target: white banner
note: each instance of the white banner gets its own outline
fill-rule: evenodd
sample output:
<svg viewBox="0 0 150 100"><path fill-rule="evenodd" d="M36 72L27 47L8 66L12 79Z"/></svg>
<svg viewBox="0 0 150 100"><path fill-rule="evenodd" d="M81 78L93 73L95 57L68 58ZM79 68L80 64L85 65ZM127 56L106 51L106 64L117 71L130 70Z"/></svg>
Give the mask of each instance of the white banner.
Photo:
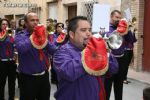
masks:
<svg viewBox="0 0 150 100"><path fill-rule="evenodd" d="M98 4L94 4L93 9L93 13L92 28L92 32L99 32L102 30L100 29L105 29L105 32L108 32L109 31L109 27L110 15L110 5L106 5L102 4L103 5Z"/></svg>

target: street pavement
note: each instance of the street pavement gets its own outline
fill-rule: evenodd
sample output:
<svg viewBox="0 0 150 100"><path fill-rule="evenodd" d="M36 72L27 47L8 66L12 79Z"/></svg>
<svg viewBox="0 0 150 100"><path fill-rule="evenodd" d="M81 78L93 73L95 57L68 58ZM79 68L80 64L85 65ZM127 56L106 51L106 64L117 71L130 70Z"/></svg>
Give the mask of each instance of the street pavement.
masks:
<svg viewBox="0 0 150 100"><path fill-rule="evenodd" d="M150 84L143 83L136 80L135 80L130 79L128 80L132 82L128 84L124 84L123 93L123 100L143 100L143 94L142 96L143 92L143 89L148 86L150 86ZM113 90L111 94L111 99L109 100L114 100L114 95Z"/></svg>
<svg viewBox="0 0 150 100"><path fill-rule="evenodd" d="M147 84L136 80L130 79L128 79L132 82L128 84L124 84L124 86L123 90L124 88L123 93L123 100L143 100L142 97L142 92L145 87L150 86L150 84ZM51 95L50 100L55 100L53 96L57 88L56 89L56 85L51 84ZM16 87L16 99L14 100L20 100L18 99L19 93L19 89L17 88L17 84ZM114 94L112 89L111 97L110 100L114 100ZM5 95L7 99L8 97L8 92L7 87L6 85L6 90Z"/></svg>

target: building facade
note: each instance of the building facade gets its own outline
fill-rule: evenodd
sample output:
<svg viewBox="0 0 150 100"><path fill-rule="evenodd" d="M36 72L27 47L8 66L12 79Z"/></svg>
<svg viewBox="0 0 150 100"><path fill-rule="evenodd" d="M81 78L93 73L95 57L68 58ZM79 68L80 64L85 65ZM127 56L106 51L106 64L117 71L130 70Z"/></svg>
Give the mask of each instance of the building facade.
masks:
<svg viewBox="0 0 150 100"><path fill-rule="evenodd" d="M122 0L121 5L121 9L122 11L128 8L130 8L132 16L136 18L136 23L135 27L137 28L136 38L137 36L137 43L135 44L134 53L134 59L132 68L136 70L137 71L143 71L150 72L150 59L149 61L150 55L150 48L149 44L150 36L149 32L150 30L149 26L150 24L150 10L149 12L150 6L150 0Z"/></svg>
<svg viewBox="0 0 150 100"><path fill-rule="evenodd" d="M1 0L0 3L0 17L3 18L7 18L9 20L13 19L18 20L18 19L23 17L25 13L26 14L28 11L32 11L31 10L38 13L39 18L41 14L39 13L41 13L42 1L40 0Z"/></svg>

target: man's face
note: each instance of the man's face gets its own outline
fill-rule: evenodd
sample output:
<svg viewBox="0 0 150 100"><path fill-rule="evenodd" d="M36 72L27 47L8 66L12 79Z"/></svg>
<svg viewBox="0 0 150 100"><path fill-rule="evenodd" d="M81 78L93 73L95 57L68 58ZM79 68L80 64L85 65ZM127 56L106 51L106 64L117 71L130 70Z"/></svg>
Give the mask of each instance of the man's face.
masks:
<svg viewBox="0 0 150 100"><path fill-rule="evenodd" d="M25 24L24 20L21 20L21 25L23 26Z"/></svg>
<svg viewBox="0 0 150 100"><path fill-rule="evenodd" d="M50 20L46 21L46 25L49 26L53 25L53 21L48 21Z"/></svg>
<svg viewBox="0 0 150 100"><path fill-rule="evenodd" d="M65 23L67 27L69 23L69 22L67 20Z"/></svg>
<svg viewBox="0 0 150 100"><path fill-rule="evenodd" d="M117 24L115 23L121 19L121 14L120 14L117 12L115 12L111 17L112 24Z"/></svg>
<svg viewBox="0 0 150 100"><path fill-rule="evenodd" d="M54 27L57 23L56 21L53 21L53 22Z"/></svg>
<svg viewBox="0 0 150 100"><path fill-rule="evenodd" d="M50 26L51 23L49 22L51 21L47 21L46 24L48 26Z"/></svg>
<svg viewBox="0 0 150 100"><path fill-rule="evenodd" d="M79 20L77 24L77 30L76 28L75 32L71 32L70 34L70 38L73 44L80 49L83 50L87 44L91 36L92 36L90 23L87 21L83 20Z"/></svg>
<svg viewBox="0 0 150 100"><path fill-rule="evenodd" d="M3 20L1 26L2 30L7 28L8 26L8 25L7 21Z"/></svg>
<svg viewBox="0 0 150 100"><path fill-rule="evenodd" d="M39 20L37 14L34 13L30 13L29 15L28 13L26 25L28 29L33 30L35 26L37 26L39 22Z"/></svg>
<svg viewBox="0 0 150 100"><path fill-rule="evenodd" d="M16 25L16 21L15 20L11 20L11 22L10 23L12 28L14 28Z"/></svg>

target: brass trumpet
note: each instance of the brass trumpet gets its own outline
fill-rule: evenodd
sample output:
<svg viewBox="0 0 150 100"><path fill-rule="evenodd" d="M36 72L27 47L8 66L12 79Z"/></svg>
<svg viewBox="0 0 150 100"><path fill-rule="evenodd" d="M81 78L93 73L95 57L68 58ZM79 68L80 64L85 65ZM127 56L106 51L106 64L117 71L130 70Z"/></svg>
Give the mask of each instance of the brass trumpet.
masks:
<svg viewBox="0 0 150 100"><path fill-rule="evenodd" d="M106 41L111 49L116 49L120 48L121 44L122 46L123 40L122 36L118 33L117 33L116 29L115 32L114 30L108 38L106 38Z"/></svg>
<svg viewBox="0 0 150 100"><path fill-rule="evenodd" d="M3 29L0 36L0 41L4 41L5 39L8 35L11 36L13 35L13 30L12 32L11 28L5 28L7 29Z"/></svg>
<svg viewBox="0 0 150 100"><path fill-rule="evenodd" d="M109 49L116 49L120 48L121 44L122 46L123 40L122 36L118 33L117 32L116 30L112 32L111 35L110 34L107 38L106 33L103 37L102 34L98 33L94 34L94 37L101 38L103 38L106 42L108 48L109 46Z"/></svg>
<svg viewBox="0 0 150 100"><path fill-rule="evenodd" d="M129 29L134 33L138 32L137 31L137 25L136 27L137 23L137 19L138 18L134 17L133 16L132 21L129 22Z"/></svg>
<svg viewBox="0 0 150 100"><path fill-rule="evenodd" d="M14 35L13 34L13 32L11 28L6 28L6 34L10 36Z"/></svg>

